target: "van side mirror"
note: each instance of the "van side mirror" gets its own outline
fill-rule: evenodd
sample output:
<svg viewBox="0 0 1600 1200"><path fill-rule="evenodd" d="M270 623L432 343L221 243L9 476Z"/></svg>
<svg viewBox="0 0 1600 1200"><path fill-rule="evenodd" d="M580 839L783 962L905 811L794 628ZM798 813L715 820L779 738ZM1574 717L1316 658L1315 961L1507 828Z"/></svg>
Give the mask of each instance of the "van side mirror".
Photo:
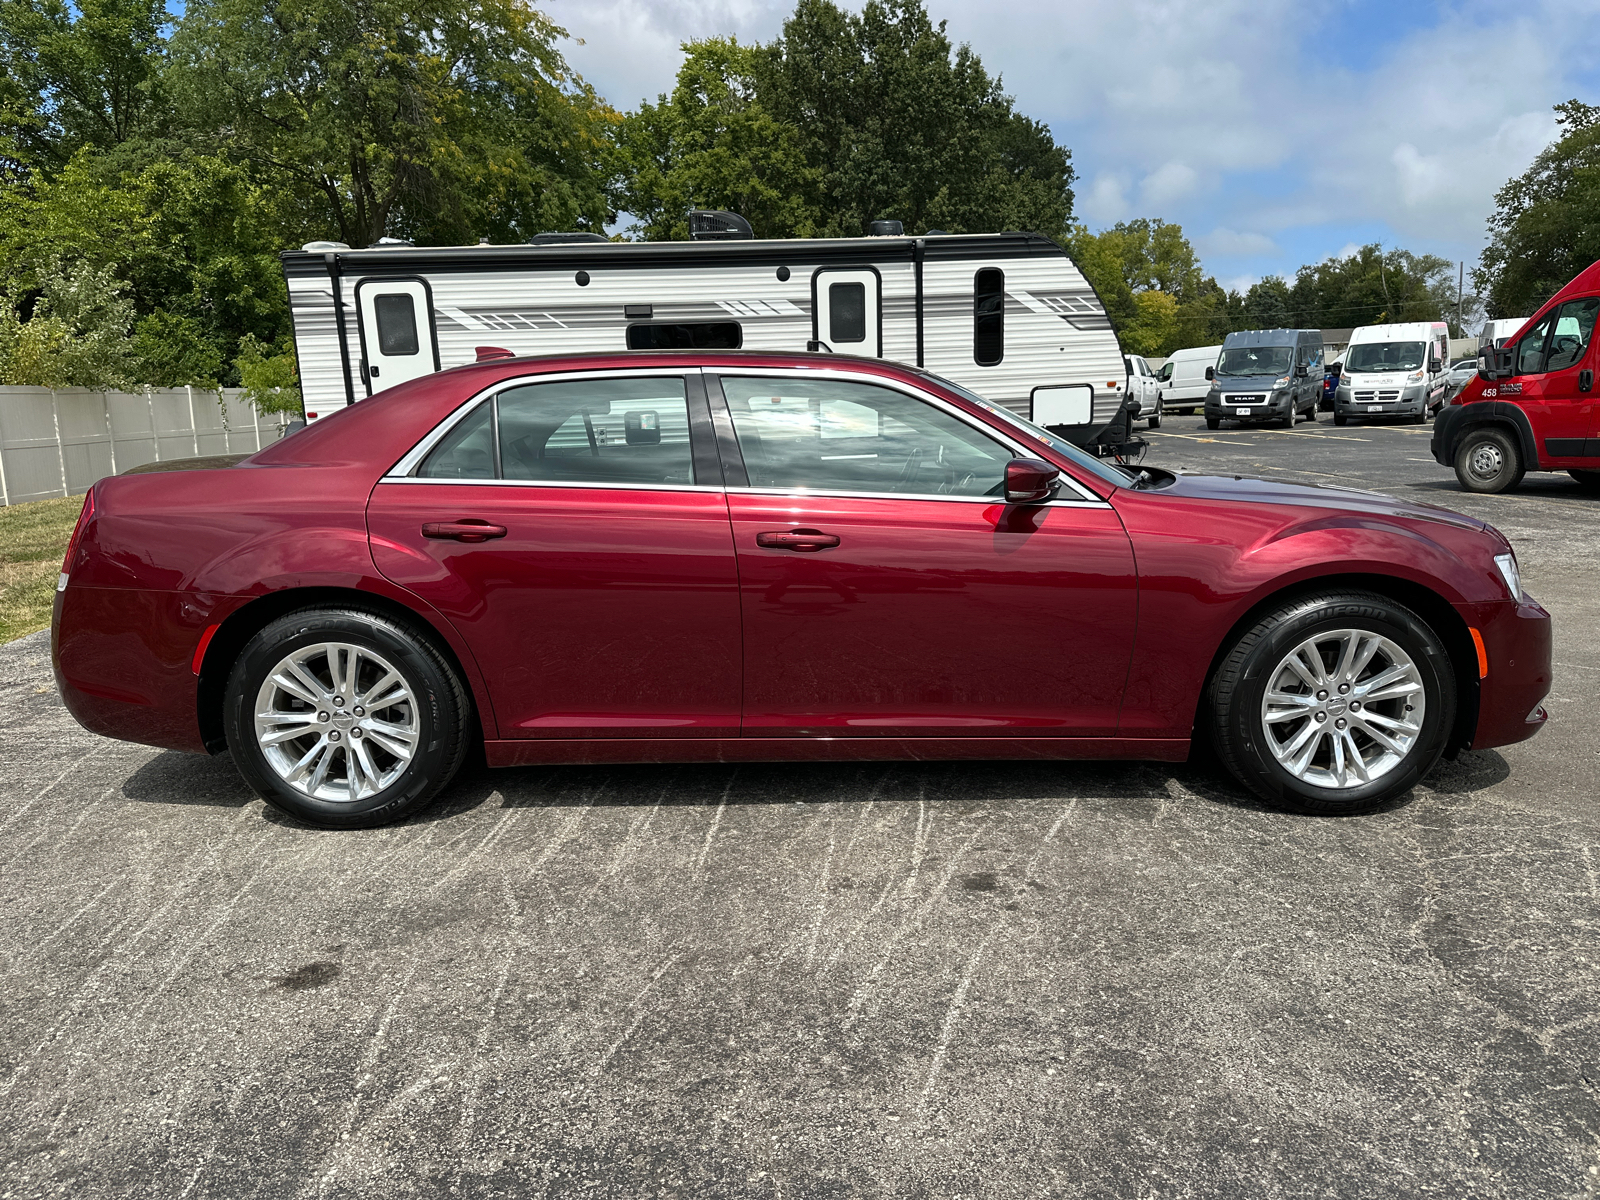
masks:
<svg viewBox="0 0 1600 1200"><path fill-rule="evenodd" d="M1429 361L1429 366L1430 372L1437 373L1443 369L1442 359L1433 356Z"/></svg>
<svg viewBox="0 0 1600 1200"><path fill-rule="evenodd" d="M1207 381L1215 380L1215 369L1212 365L1205 368L1205 374L1204 376Z"/></svg>
<svg viewBox="0 0 1600 1200"><path fill-rule="evenodd" d="M1309 369L1308 365L1304 363L1299 363L1296 368L1296 376L1304 378L1309 375Z"/></svg>
<svg viewBox="0 0 1600 1200"><path fill-rule="evenodd" d="M1479 376L1487 382L1511 377L1513 373L1513 364L1517 346L1513 345L1501 347L1485 346L1481 360Z"/></svg>
<svg viewBox="0 0 1600 1200"><path fill-rule="evenodd" d="M1005 499L1008 504L1040 503L1049 500L1053 494L1060 475L1059 469L1043 460L1028 458L1016 458L1007 463L1005 474Z"/></svg>

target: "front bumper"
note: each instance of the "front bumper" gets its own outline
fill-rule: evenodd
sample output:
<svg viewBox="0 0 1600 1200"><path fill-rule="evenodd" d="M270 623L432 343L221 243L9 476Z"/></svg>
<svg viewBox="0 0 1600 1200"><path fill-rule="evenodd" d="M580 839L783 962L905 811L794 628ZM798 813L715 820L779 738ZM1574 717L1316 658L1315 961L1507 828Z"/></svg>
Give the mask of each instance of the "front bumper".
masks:
<svg viewBox="0 0 1600 1200"><path fill-rule="evenodd" d="M1480 681L1478 718L1469 748L1483 749L1513 744L1535 736L1549 717L1541 705L1552 685L1552 623L1549 613L1526 593L1519 599L1472 606L1462 614L1482 636L1488 672Z"/></svg>
<svg viewBox="0 0 1600 1200"><path fill-rule="evenodd" d="M1342 386L1336 391L1333 406L1336 414L1348 417L1373 417L1414 416L1426 413L1428 404L1426 387L1406 388L1397 399L1389 400L1355 400L1351 389Z"/></svg>
<svg viewBox="0 0 1600 1200"><path fill-rule="evenodd" d="M1294 411L1294 401L1291 393L1283 391L1271 393L1269 398L1262 399L1252 398L1266 396L1268 393L1250 393L1248 400L1230 399L1228 395L1212 392L1205 398L1204 415L1208 418L1245 422L1260 421L1277 421L1291 416Z"/></svg>

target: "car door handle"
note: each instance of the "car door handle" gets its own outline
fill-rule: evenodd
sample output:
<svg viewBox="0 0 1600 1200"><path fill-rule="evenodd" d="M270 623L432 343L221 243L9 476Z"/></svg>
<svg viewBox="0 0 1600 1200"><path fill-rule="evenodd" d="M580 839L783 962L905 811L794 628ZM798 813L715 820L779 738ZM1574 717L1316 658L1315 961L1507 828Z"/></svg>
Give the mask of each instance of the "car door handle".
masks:
<svg viewBox="0 0 1600 1200"><path fill-rule="evenodd" d="M838 546L841 540L838 536L811 529L796 529L788 531L759 532L756 537L756 542L759 547L811 553Z"/></svg>
<svg viewBox="0 0 1600 1200"><path fill-rule="evenodd" d="M423 537L430 539L455 540L466 543L480 543L491 539L505 537L508 531L504 526L496 525L477 519L464 519L451 522L429 522L422 526Z"/></svg>

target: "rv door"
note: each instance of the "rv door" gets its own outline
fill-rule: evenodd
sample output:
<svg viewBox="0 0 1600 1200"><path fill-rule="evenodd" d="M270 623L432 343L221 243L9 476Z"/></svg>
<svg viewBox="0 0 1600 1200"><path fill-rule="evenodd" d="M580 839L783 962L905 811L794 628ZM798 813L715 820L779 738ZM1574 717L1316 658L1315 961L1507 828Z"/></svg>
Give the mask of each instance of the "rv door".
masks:
<svg viewBox="0 0 1600 1200"><path fill-rule="evenodd" d="M881 285L878 273L871 268L831 269L818 269L813 278L814 337L824 342L833 352L881 357Z"/></svg>
<svg viewBox="0 0 1600 1200"><path fill-rule="evenodd" d="M384 389L437 371L440 367L429 289L421 280L383 281L363 280L355 286L362 355L361 374L369 396Z"/></svg>

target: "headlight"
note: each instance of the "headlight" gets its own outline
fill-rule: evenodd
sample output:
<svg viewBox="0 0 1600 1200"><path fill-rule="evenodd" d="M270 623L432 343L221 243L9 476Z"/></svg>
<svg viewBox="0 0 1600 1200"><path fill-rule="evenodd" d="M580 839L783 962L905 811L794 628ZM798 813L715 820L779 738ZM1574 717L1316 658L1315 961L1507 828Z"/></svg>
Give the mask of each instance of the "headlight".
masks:
<svg viewBox="0 0 1600 1200"><path fill-rule="evenodd" d="M1520 585L1520 571L1513 552L1495 556L1494 561L1504 580L1513 599L1520 599L1522 593Z"/></svg>
<svg viewBox="0 0 1600 1200"><path fill-rule="evenodd" d="M1290 382L1290 377L1286 375L1286 376L1280 378L1275 381L1275 387L1286 387Z"/></svg>
<svg viewBox="0 0 1600 1200"><path fill-rule="evenodd" d="M1426 375L1426 371L1418 371L1411 374L1407 377L1409 382L1419 382L1425 379Z"/></svg>

